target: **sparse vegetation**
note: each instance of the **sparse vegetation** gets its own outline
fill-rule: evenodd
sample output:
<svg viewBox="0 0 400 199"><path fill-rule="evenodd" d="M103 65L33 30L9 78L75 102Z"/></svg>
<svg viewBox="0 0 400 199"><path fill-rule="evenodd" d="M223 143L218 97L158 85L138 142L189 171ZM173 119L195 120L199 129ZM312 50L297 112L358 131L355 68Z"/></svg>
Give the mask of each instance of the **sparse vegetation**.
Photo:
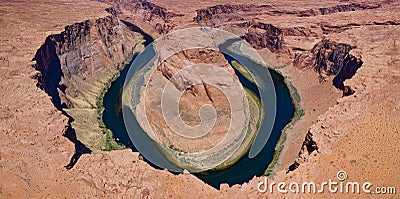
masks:
<svg viewBox="0 0 400 199"><path fill-rule="evenodd" d="M304 110L300 106L301 99L299 94L298 94L297 90L290 81L289 79L285 78L284 77L284 82L287 86L289 90L293 103L295 110L292 120L288 123L282 131L281 135L275 148L275 152L272 160L264 173L265 176L269 177L273 175L273 170L277 163L280 155L283 150L287 135L286 132L287 129L292 127L305 113ZM279 71L275 70L278 74L282 75Z"/></svg>
<svg viewBox="0 0 400 199"><path fill-rule="evenodd" d="M232 62L231 60L231 65L247 79L250 81L250 82L255 83L255 81L253 77L249 71L242 65L238 62L234 60Z"/></svg>
<svg viewBox="0 0 400 199"><path fill-rule="evenodd" d="M119 76L122 70L130 63L133 58L133 54L131 54L124 63L122 67L120 67L118 72L113 75L104 85L96 99L96 103L97 113L98 124L102 131L105 135L106 136L105 141L105 150L107 151L116 150L120 150L125 148L125 146L115 141L114 137L113 136L113 132L109 129L108 129L104 123L102 118L104 110L103 99L108 90L111 86L112 82L114 82Z"/></svg>

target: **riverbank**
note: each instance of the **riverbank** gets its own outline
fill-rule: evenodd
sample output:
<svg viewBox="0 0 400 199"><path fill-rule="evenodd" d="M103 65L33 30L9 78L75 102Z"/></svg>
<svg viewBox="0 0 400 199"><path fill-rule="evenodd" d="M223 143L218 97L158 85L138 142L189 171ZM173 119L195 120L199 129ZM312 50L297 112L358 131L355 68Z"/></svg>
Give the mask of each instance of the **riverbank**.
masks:
<svg viewBox="0 0 400 199"><path fill-rule="evenodd" d="M275 147L275 150L272 161L268 165L264 173L265 176L272 176L274 172L274 169L277 163L278 163L279 157L284 147L287 135L287 130L293 127L294 124L299 121L304 114L304 110L302 109L300 104L301 102L301 98L297 90L293 85L288 76L285 77L283 73L279 71L281 67L274 67L266 66L270 69L270 73L276 73L271 75L272 77L278 79L281 77L283 78L283 83L285 84L289 91L295 111L293 117L290 122L286 125L282 131L278 141ZM236 61L232 61L232 66L237 70L251 82L255 82L253 77L251 75L241 64ZM274 82L280 82L278 80Z"/></svg>
<svg viewBox="0 0 400 199"><path fill-rule="evenodd" d="M116 79L120 77L122 71L132 62L135 54L133 51L128 57L121 67L118 68L118 71L111 76L104 85L99 94L96 98L96 104L98 124L102 131L105 135L106 136L105 141L105 151L118 150L124 149L127 147L126 146L116 141L113 134L114 134L106 125L103 120L103 114L105 109L103 101L106 94L108 90L114 82Z"/></svg>
<svg viewBox="0 0 400 199"><path fill-rule="evenodd" d="M233 154L228 160L214 168L209 171L205 171L204 174L207 174L207 172L214 171L223 170L228 168L232 166L240 160L243 156L247 154L251 147L258 133L259 133L260 123L263 116L262 110L262 106L260 96L255 93L257 92L250 89L246 87L246 82L242 82L247 98L249 102L250 115L248 131L248 136L246 136L238 150L238 154ZM231 66L235 70L236 74L240 76L239 79L245 78L251 83L255 85L255 82L253 77L247 69L242 65L227 55L224 57L229 57L229 62Z"/></svg>
<svg viewBox="0 0 400 199"><path fill-rule="evenodd" d="M282 131L279 139L277 143L275 148L275 152L272 160L269 164L267 168L264 173L265 176L269 177L273 175L275 170L274 170L276 166L278 163L280 155L281 154L285 144L287 137L287 131L288 129L293 127L301 118L304 114L304 110L302 109L300 104L301 102L301 98L297 90L293 85L291 81L280 72L279 69L275 68L276 69L270 69L280 74L284 79L284 82L286 85L288 89L295 109L293 118L292 119L285 127Z"/></svg>

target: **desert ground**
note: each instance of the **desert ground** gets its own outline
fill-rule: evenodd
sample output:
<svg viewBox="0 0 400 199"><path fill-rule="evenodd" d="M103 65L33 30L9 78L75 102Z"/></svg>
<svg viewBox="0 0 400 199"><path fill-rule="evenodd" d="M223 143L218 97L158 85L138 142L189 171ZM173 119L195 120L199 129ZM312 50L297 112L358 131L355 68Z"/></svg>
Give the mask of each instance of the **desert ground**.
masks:
<svg viewBox="0 0 400 199"><path fill-rule="evenodd" d="M249 198L399 198L400 190L400 70L400 20L400 1L275 1L218 1L210 0L201 2L152 0L146 1L91 1L87 0L33 1L0 1L0 136L0 198ZM138 52L143 49L144 32L154 38L158 38L172 31L201 25L224 29L242 37L261 54L266 63L282 74L295 89L299 98L297 108L303 112L293 123L282 132L285 138L277 145L274 163L270 165L269 182L296 182L313 181L319 184L330 179L337 180L337 171L346 171L348 181L372 183L371 192L376 192L376 187L397 187L395 194L364 193L354 194L325 192L317 194L282 194L277 191L262 193L257 190L259 182L263 182L265 177L255 177L247 183L232 186L221 184L220 189L216 189L191 174L175 174L152 167L138 153L128 149L117 150L120 146L109 140L109 132L99 126L96 103L104 87L133 52ZM59 60L58 71L53 71L53 59ZM128 24L134 24L142 31L132 30ZM57 81L53 80L54 75L59 75Z"/></svg>

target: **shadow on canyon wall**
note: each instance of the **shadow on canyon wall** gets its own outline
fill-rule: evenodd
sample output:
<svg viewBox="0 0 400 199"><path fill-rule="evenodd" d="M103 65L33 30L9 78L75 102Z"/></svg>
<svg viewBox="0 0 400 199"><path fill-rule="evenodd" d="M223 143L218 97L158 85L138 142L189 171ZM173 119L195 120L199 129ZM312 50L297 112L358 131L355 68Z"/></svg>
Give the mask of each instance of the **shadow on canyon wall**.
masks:
<svg viewBox="0 0 400 199"><path fill-rule="evenodd" d="M32 61L37 61L33 66L38 72L32 77L37 80L36 86L47 93L51 98L53 105L62 112L62 114L68 117L68 123L65 127L63 135L75 144L75 152L70 161L65 167L71 169L82 155L93 152L87 146L77 139L76 133L71 124L75 119L63 109L75 107L66 96L66 90L69 86L64 83L63 79L68 78L81 72L79 68L79 64L75 64L71 69L66 63L63 64L61 59L66 52L71 51L76 51L78 52L71 55L82 56L85 52L81 52L80 48L74 48L75 45L80 45L73 40L77 40L81 41L83 37L90 35L90 27L91 22L87 21L75 24L66 27L64 32L48 36L43 44L37 51ZM145 40L144 45L147 45L153 42L153 38L138 27L131 23L120 20L130 31L140 33ZM102 21L97 20L96 23L102 23L106 27L115 25L111 17L108 17L112 20L106 20ZM123 76L122 83L124 82L124 76ZM99 36L108 36L102 34ZM85 65L85 63L81 63L80 65ZM104 55L98 54L99 57ZM128 71L129 67L127 67L126 71ZM122 100L119 98L115 100ZM123 122L122 125L124 127Z"/></svg>
<svg viewBox="0 0 400 199"><path fill-rule="evenodd" d="M45 91L51 98L52 104L66 116L68 117L68 125L64 128L63 136L69 139L73 144L74 142L75 152L71 158L70 162L64 167L67 169L71 169L77 162L80 157L84 154L93 152L77 139L75 130L71 127L71 123L74 119L63 110L63 108L67 108L67 104L62 102L59 90L65 94L66 85L60 84L61 79L65 76L62 71L61 66L60 60L57 54L55 43L60 35L52 35L47 37L44 44L40 47L36 53L35 57L32 60L37 62L33 67L40 72L33 77L38 80L36 86L41 89Z"/></svg>
<svg viewBox="0 0 400 199"><path fill-rule="evenodd" d="M76 133L74 129L69 125L67 125L63 135L64 136L74 143L75 148L75 152L71 158L69 163L64 167L69 170L70 169L74 167L80 157L84 154L88 154L92 152L92 151L77 139ZM70 117L68 123L69 124L74 120L72 119L74 118Z"/></svg>
<svg viewBox="0 0 400 199"><path fill-rule="evenodd" d="M155 40L148 34L142 30L142 29L135 25L127 21L120 19L121 22L126 25L129 29L130 30L134 32L136 32L142 35L145 40L144 45L147 46Z"/></svg>

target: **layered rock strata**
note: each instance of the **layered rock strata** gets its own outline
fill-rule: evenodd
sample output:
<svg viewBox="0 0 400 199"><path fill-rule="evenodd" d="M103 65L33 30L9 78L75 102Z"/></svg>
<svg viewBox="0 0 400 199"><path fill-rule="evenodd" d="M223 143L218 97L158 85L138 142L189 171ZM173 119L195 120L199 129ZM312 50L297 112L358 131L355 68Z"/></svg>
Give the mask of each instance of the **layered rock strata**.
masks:
<svg viewBox="0 0 400 199"><path fill-rule="evenodd" d="M143 48L141 35L131 30L113 16L106 17L93 20L88 20L65 27L65 30L59 34L54 34L47 37L44 43L38 50L33 60L37 62L33 66L38 72L35 76L38 81L37 86L50 95L53 103L58 109L63 111L70 117L72 128L76 131L77 137L80 141L90 148L97 151L101 149L106 149L107 142L112 142L104 132L105 127L101 126L102 102L101 98L114 75L118 73L123 64L132 53L139 51Z"/></svg>

